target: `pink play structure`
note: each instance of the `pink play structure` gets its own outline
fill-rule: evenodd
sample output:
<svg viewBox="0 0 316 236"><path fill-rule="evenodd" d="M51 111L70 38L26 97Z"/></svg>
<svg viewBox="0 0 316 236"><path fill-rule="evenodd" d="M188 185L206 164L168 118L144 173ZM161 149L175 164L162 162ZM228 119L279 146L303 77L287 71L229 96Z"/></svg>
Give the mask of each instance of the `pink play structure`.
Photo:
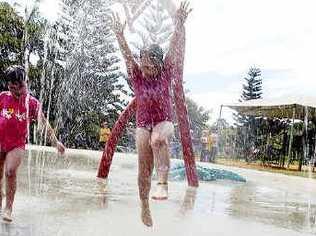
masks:
<svg viewBox="0 0 316 236"><path fill-rule="evenodd" d="M182 147L188 185L196 187L198 186L198 179L192 145L187 109L185 103L185 98L183 88L183 75L184 47L178 50L177 66L174 70L174 76L172 86L177 117L180 132ZM137 105L136 103L136 99L134 98L120 115L113 128L108 141L106 144L99 166L97 177L102 178L107 178L108 176L114 153L118 141L125 127L129 120L136 112ZM135 12L133 16L131 16L128 8L130 1L122 0L121 2L124 8L129 27L132 29L133 23L144 10L150 4L151 0L140 0L131 5ZM171 16L172 16L175 10L174 4L170 1L166 0L161 1ZM178 45L185 45L185 38L183 42L179 42Z"/></svg>
<svg viewBox="0 0 316 236"><path fill-rule="evenodd" d="M174 73L177 75L174 79L173 87L176 110L177 117L180 131L183 154L185 164L187 180L188 180L188 185L196 187L198 186L198 180L194 156L193 152L192 143L188 118L188 114L187 109L185 103L185 99L183 90L182 81L183 68L179 68L181 71L181 73ZM119 118L116 122L113 128L110 136L108 142L107 142L100 162L97 177L102 178L107 178L108 176L114 153L116 146L121 135L125 127L129 120L136 112L136 100L134 97L133 99L126 108L121 114Z"/></svg>

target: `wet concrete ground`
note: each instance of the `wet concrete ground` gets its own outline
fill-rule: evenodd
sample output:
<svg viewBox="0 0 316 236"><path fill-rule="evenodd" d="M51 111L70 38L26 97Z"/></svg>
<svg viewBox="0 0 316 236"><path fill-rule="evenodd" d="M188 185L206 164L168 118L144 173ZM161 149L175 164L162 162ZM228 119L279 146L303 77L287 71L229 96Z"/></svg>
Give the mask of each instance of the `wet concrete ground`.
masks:
<svg viewBox="0 0 316 236"><path fill-rule="evenodd" d="M151 210L155 227L148 228L141 223L137 186L137 160L134 154L115 154L107 187L96 183L95 177L101 152L71 150L67 150L67 158L57 158L54 149L45 148L46 151L40 151L40 147L32 147L31 158L25 159L19 173L18 187L13 215L15 221L10 224L0 223L0 235L90 235L200 235L240 235L253 236L266 235L273 236L312 235L316 233L315 219L316 211L316 181L303 178L221 166L209 164L201 164L206 166L234 171L247 179L247 183L240 183L229 181L217 181L205 183L201 183L198 189L187 188L186 182L171 182L169 186L170 198L163 202L151 201Z"/></svg>

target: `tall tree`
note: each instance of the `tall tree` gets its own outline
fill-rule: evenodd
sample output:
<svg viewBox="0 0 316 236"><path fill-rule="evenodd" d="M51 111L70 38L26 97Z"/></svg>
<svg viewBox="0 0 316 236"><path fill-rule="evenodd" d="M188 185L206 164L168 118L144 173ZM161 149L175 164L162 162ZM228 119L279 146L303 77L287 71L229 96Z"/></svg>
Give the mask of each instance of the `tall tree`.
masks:
<svg viewBox="0 0 316 236"><path fill-rule="evenodd" d="M71 46L70 53L67 57L66 64L65 79L61 85L61 95L58 101L60 116L59 126L62 130L65 143L71 145L77 145L80 140L89 147L95 147L97 144L98 129L102 119L106 119L112 125L125 105L125 101L121 98L121 94L127 94L120 82L122 76L119 65L119 59L115 54L118 49L114 47L114 38L107 23L109 14L109 4L101 0L75 2L71 6L71 15L73 19L73 26L69 28L68 35L71 35Z"/></svg>
<svg viewBox="0 0 316 236"><path fill-rule="evenodd" d="M247 155L252 147L258 145L257 140L257 134L260 133L260 122L255 117L251 116L247 116L240 114L235 114L234 116L237 128L236 148L238 149L237 153L241 156ZM244 77L245 82L243 86L242 94L239 102L262 98L262 83L261 70L256 67L251 67L248 72L247 77Z"/></svg>
<svg viewBox="0 0 316 236"><path fill-rule="evenodd" d="M17 14L14 8L9 4L5 2L0 2L0 71L2 72L10 65L17 64L21 64L23 59L23 54L22 50L23 44L23 33L24 29L23 18ZM5 84L3 79L0 74L0 91L3 91L5 88Z"/></svg>
<svg viewBox="0 0 316 236"><path fill-rule="evenodd" d="M262 98L262 82L261 71L259 68L255 67L251 67L248 72L248 76L246 77L244 77L244 79L246 83L244 84L243 85L243 89L241 97L241 101L245 101L249 100L258 99Z"/></svg>
<svg viewBox="0 0 316 236"><path fill-rule="evenodd" d="M188 112L190 124L191 129L197 134L200 135L202 130L205 129L209 128L207 122L209 121L210 117L210 111L206 110L202 107L200 106L194 101L191 98L187 97L186 96L186 101Z"/></svg>
<svg viewBox="0 0 316 236"><path fill-rule="evenodd" d="M44 47L43 38L46 22L44 18L39 14L38 5L34 5L27 17L23 17L19 15L21 11L20 11L15 7L21 8L20 5L11 6L7 3L0 3L1 14L0 19L0 46L1 50L0 59L0 70L2 71L10 65L15 64L23 65L27 64L31 66L28 76L34 82L39 78L35 77L40 74L39 67L36 65L40 60L44 52ZM39 58L39 60L35 60L35 64L31 65L30 58L33 57ZM35 94L39 91L36 90L32 90ZM27 56L23 58L26 54Z"/></svg>

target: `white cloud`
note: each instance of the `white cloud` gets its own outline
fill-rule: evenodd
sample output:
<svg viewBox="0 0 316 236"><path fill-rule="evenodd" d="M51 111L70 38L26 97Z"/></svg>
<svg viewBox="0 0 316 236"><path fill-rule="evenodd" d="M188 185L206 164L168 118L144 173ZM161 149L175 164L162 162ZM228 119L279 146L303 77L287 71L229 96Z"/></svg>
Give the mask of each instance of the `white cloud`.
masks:
<svg viewBox="0 0 316 236"><path fill-rule="evenodd" d="M185 71L199 71L216 70L234 72L240 72L246 66L253 64L257 64L279 69L295 68L301 64L301 60L299 59L302 55L309 56L309 52L316 48L312 42L316 39L315 35L314 24L316 17L312 10L316 4L312 1L306 0L299 1L279 0L278 1L270 0L263 1L259 0L241 0L237 1L229 0L214 1L206 0L191 0L194 10L190 19L189 17L187 27L187 64L191 66ZM308 46L309 51L305 51Z"/></svg>

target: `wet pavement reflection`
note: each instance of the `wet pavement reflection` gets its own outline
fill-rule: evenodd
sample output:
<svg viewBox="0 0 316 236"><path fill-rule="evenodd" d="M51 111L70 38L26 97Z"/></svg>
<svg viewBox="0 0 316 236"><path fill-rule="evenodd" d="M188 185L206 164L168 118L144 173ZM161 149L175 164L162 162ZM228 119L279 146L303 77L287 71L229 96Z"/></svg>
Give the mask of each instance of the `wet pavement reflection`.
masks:
<svg viewBox="0 0 316 236"><path fill-rule="evenodd" d="M46 151L32 150L30 159L26 158L23 163L18 176L18 189L13 213L14 223L10 224L1 223L0 235L154 235L222 235L309 235L316 234L315 218L316 212L316 190L310 186L315 186L316 181L308 179L234 168L229 168L217 165L203 164L207 167L224 169L236 172L247 179L246 183L227 181L202 182L199 188L188 188L185 182L170 182L170 199L162 202L156 201L150 201L154 225L153 229L141 225L137 183L137 160L134 154L116 154L113 163L108 183L96 182L96 176L98 161L101 156L101 152L68 150L67 158L57 158L52 149Z"/></svg>

